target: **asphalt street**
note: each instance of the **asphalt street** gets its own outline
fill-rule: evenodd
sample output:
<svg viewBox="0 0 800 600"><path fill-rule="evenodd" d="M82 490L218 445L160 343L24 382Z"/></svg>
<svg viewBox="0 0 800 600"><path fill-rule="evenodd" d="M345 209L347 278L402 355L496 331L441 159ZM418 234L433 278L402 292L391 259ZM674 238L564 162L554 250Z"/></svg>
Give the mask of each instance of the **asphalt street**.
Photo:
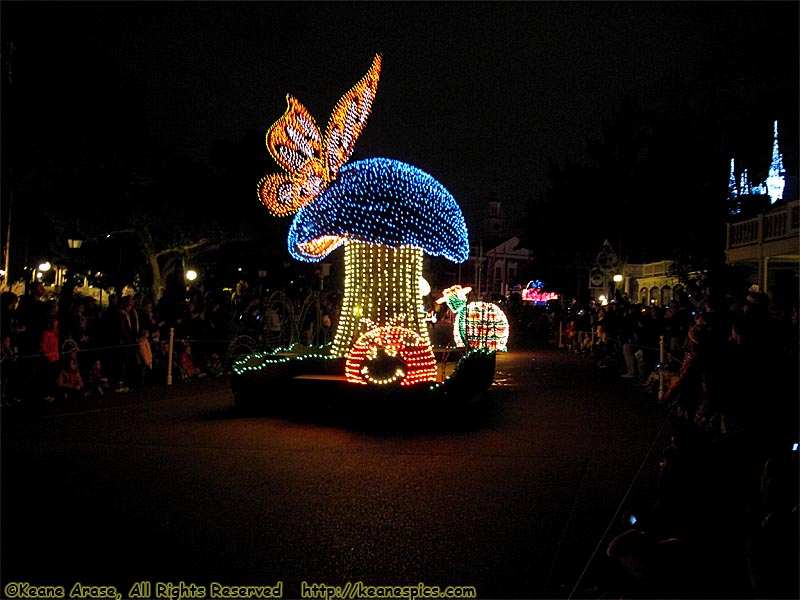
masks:
<svg viewBox="0 0 800 600"><path fill-rule="evenodd" d="M115 586L123 598L138 590L169 597L190 585L281 586L282 597L298 599L310 584L391 586L474 586L479 598L585 598L604 563L605 545L620 529L621 514L628 506L653 501L659 451L665 443L667 410L610 369L601 370L581 357L549 347L499 353L495 382L483 402L429 423L424 412L400 423L352 421L332 414L286 417L242 414L236 410L226 377L151 387L104 401L34 408L7 407L2 414L2 591L12 585L63 586L68 594L76 585ZM265 398L288 391L264 390ZM137 582L150 582L151 588L135 588Z"/></svg>

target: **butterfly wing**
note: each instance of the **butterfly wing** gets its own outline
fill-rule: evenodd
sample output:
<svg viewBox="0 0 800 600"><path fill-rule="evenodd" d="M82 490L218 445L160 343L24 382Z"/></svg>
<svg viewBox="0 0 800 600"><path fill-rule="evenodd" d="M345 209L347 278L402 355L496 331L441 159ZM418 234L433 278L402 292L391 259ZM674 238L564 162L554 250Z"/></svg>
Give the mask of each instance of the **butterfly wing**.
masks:
<svg viewBox="0 0 800 600"><path fill-rule="evenodd" d="M277 120L267 132L266 143L269 151L278 164L288 172L293 174L299 173L307 161L314 158L321 159L322 142L321 133L313 118L304 106L296 99L291 96L287 96L287 109L282 117Z"/></svg>
<svg viewBox="0 0 800 600"><path fill-rule="evenodd" d="M266 145L271 155L287 173L264 176L258 184L259 198L273 215L282 216L293 214L315 197L333 180L341 167L350 157L356 140L365 126L377 88L380 71L381 56L377 54L368 73L341 98L332 112L324 140L312 116L296 98L287 94L287 108L283 116L272 125L266 134Z"/></svg>
<svg viewBox="0 0 800 600"><path fill-rule="evenodd" d="M290 176L283 174L273 174L263 177L258 184L258 192L259 198L273 216L284 216L295 213L299 208L295 206L292 200L292 191L294 186L294 182Z"/></svg>
<svg viewBox="0 0 800 600"><path fill-rule="evenodd" d="M381 55L376 55L369 70L362 79L340 98L330 117L326 132L324 158L329 176L331 180L335 177L341 167L351 156L355 142L366 124L377 89L380 74L381 62Z"/></svg>
<svg viewBox="0 0 800 600"><path fill-rule="evenodd" d="M269 129L266 136L266 146L276 162L288 173L265 176L258 184L259 198L274 216L284 216L294 213L319 192L327 180L322 161L322 136L313 118L304 106L297 99L287 95L287 110Z"/></svg>

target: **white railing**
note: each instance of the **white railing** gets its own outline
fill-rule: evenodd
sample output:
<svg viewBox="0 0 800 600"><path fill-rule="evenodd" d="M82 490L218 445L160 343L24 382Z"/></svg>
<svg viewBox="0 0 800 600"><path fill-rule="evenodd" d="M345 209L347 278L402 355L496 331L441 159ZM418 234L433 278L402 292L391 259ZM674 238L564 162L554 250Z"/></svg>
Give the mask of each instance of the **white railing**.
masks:
<svg viewBox="0 0 800 600"><path fill-rule="evenodd" d="M661 277L666 276L669 274L673 261L661 261L657 262L647 263L642 265L642 273L641 278L654 277Z"/></svg>
<svg viewBox="0 0 800 600"><path fill-rule="evenodd" d="M800 205L798 200L781 207L744 221L729 224L728 228L727 247L732 248L761 243L792 238L798 236L800 229L798 222L798 212Z"/></svg>

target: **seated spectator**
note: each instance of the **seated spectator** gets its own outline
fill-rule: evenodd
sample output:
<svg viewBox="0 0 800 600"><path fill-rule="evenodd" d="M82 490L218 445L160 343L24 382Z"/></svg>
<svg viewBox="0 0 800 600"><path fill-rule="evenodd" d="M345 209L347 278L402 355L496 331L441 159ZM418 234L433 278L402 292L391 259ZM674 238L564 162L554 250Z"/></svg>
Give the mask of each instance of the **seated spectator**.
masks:
<svg viewBox="0 0 800 600"><path fill-rule="evenodd" d="M97 358L87 373L87 380L86 384L87 390L91 393L101 397L107 394L110 390L110 386L108 378L104 375L101 360Z"/></svg>
<svg viewBox="0 0 800 600"><path fill-rule="evenodd" d="M606 552L608 557L614 560L621 568L623 574L618 585L622 598L688 598L687 593L698 589L699 570L695 568L695 561L692 557L687 543L679 538L660 539L639 529L629 529L616 536L609 544Z"/></svg>
<svg viewBox="0 0 800 600"><path fill-rule="evenodd" d="M224 366L220 355L216 352L212 352L206 357L206 361L204 371L209 377L218 377L222 375L224 371Z"/></svg>
<svg viewBox="0 0 800 600"><path fill-rule="evenodd" d="M663 390L668 390L677 383L682 361L677 359L672 353L667 353L664 364L657 366L648 374L641 387L642 390L648 393L659 391L661 378L663 377Z"/></svg>
<svg viewBox="0 0 800 600"><path fill-rule="evenodd" d="M59 399L74 400L78 399L84 395L84 384L78 366L76 357L69 357L64 360L57 376L56 385L57 393Z"/></svg>
<svg viewBox="0 0 800 600"><path fill-rule="evenodd" d="M177 359L177 364L180 381L186 381L200 377L201 373L194 363L194 360L192 354L192 347L190 342L183 340Z"/></svg>
<svg viewBox="0 0 800 600"><path fill-rule="evenodd" d="M762 502L755 512L760 520L750 537L747 547L748 569L753 590L757 598L800 598L800 559L797 542L798 522L798 459L796 450L792 456L786 455L774 456L766 461L761 480Z"/></svg>

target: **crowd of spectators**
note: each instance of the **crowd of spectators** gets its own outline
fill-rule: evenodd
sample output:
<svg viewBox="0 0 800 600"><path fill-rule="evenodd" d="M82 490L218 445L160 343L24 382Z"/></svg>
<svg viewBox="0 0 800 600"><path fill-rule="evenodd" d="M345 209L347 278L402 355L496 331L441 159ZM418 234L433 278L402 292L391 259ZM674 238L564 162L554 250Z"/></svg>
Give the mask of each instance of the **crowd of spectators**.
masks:
<svg viewBox="0 0 800 600"><path fill-rule="evenodd" d="M245 314L268 312L253 294L237 296L221 292L207 292L203 289L169 290L156 302L140 293L108 294L103 307L94 297L74 295L50 298L43 283L35 282L21 298L10 291L2 292L2 324L0 331L2 338L2 402L4 406L68 400L83 396L104 396L170 380L177 382L222 375L228 366L226 360L232 338L242 331Z"/></svg>
<svg viewBox="0 0 800 600"><path fill-rule="evenodd" d="M620 302L556 315L550 341L567 351L579 353L598 370L626 379L641 390L643 401L660 404L665 412L666 436L653 482L652 503L628 510L618 524L605 553L607 580L598 586L604 597L673 598L800 598L800 525L798 521L798 442L800 394L798 305L796 295L776 286L763 293L754 287L737 296L706 294L693 298L678 293L666 307Z"/></svg>

